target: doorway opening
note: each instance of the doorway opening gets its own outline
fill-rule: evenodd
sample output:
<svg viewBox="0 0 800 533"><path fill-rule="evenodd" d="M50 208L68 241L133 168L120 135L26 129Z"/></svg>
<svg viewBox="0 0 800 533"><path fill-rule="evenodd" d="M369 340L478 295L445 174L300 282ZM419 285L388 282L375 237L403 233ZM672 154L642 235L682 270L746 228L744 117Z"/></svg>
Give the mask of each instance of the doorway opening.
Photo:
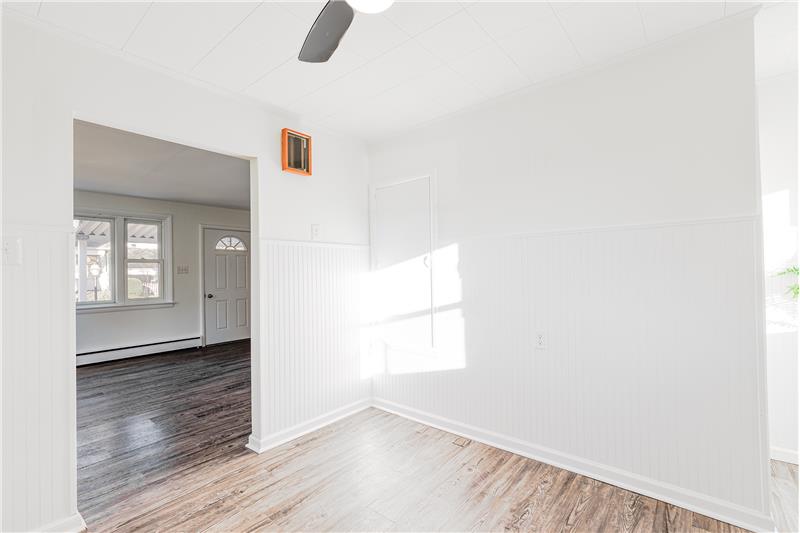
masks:
<svg viewBox="0 0 800 533"><path fill-rule="evenodd" d="M207 150L79 120L74 120L74 232L76 356L77 364L77 471L79 509L90 529L118 506L132 504L145 487L157 486L170 476L187 475L231 455L251 453L244 448L251 433L251 287L254 276L251 261L256 243L251 237L251 184L256 167L250 159Z"/></svg>

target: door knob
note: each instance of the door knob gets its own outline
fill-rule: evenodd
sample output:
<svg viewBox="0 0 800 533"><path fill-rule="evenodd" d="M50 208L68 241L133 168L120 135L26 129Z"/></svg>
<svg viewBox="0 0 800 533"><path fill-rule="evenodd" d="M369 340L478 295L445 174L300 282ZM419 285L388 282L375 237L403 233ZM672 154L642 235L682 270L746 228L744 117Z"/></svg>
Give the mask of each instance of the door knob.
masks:
<svg viewBox="0 0 800 533"><path fill-rule="evenodd" d="M212 294L207 294L207 298L210 299L214 298L214 295Z"/></svg>

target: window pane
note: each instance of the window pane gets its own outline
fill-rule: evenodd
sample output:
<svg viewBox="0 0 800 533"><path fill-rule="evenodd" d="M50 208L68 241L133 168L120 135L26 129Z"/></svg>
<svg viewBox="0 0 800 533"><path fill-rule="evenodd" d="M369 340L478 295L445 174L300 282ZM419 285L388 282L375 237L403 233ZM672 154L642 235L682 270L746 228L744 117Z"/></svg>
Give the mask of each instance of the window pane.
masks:
<svg viewBox="0 0 800 533"><path fill-rule="evenodd" d="M247 249L244 243L238 238L234 236L227 236L220 238L215 247L216 250L233 251L246 251Z"/></svg>
<svg viewBox="0 0 800 533"><path fill-rule="evenodd" d="M127 265L127 290L129 299L141 299L160 298L161 276L161 263L131 263Z"/></svg>
<svg viewBox="0 0 800 533"><path fill-rule="evenodd" d="M108 302L112 300L112 284L113 280L112 269L112 226L110 221L75 219L73 223L76 232L75 247L75 296L77 302Z"/></svg>
<svg viewBox="0 0 800 533"><path fill-rule="evenodd" d="M130 222L126 222L127 240L127 249L126 251L128 259L160 259L160 224L154 223Z"/></svg>

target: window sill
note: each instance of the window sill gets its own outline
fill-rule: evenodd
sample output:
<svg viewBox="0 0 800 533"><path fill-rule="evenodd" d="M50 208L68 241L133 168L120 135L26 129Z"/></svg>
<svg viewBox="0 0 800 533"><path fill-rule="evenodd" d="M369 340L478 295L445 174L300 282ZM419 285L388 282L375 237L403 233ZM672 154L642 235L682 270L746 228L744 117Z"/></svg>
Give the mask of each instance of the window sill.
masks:
<svg viewBox="0 0 800 533"><path fill-rule="evenodd" d="M110 304L101 304L82 306L76 306L76 314L87 314L111 312L121 311L142 310L174 307L175 303L174 301L161 301L152 303L118 304L114 303Z"/></svg>

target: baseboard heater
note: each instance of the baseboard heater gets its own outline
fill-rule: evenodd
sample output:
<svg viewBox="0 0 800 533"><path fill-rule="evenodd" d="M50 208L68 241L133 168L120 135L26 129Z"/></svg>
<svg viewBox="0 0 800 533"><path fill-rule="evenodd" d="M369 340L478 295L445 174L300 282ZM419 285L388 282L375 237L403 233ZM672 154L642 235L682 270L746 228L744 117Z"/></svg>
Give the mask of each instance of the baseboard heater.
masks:
<svg viewBox="0 0 800 533"><path fill-rule="evenodd" d="M200 337L187 338L118 348L86 352L77 354L77 366L116 360L121 359L191 348L195 348L201 346L202 342Z"/></svg>

